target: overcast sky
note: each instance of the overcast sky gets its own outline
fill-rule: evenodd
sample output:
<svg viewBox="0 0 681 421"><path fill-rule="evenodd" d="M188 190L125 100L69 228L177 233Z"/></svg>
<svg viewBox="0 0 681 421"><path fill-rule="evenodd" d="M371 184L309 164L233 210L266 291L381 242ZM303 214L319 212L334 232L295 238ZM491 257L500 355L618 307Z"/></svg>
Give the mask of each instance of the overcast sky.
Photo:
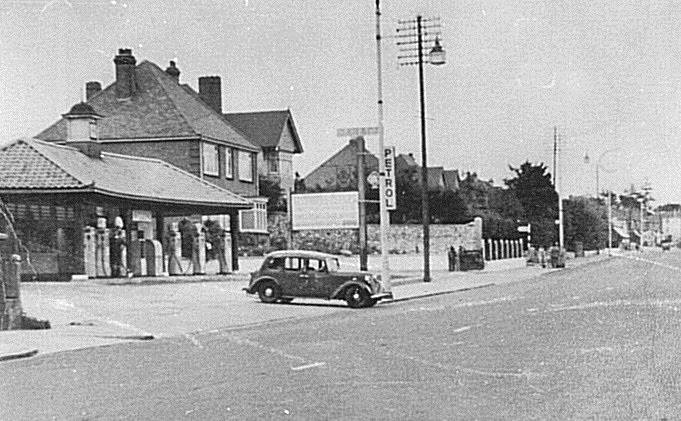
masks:
<svg viewBox="0 0 681 421"><path fill-rule="evenodd" d="M681 201L681 149L678 144L681 105L680 5L673 1L620 0L582 1L538 0L382 1L384 103L386 142L400 153L413 152L420 162L419 90L416 66L399 67L394 36L398 19L440 16L442 24L442 43L447 52L447 65L427 67L425 73L429 165L474 172L500 185L512 175L507 166L518 166L526 160L553 168L553 126L557 126L561 141L558 173L563 194L596 194L596 162L600 160L600 186L621 192L632 184L650 183L658 204ZM16 0L1 0L0 7L0 141L38 134L80 100L85 82L95 79L107 87L114 79L113 58L119 48L131 48L138 61L149 60L164 68L174 59L182 73L180 79L198 90L198 76L219 75L223 78L223 110L230 112L291 108L305 151L293 164L303 177L349 141L335 136L338 128L377 126L375 0L343 0L324 2L297 0ZM376 150L377 137L367 137L369 149Z"/></svg>

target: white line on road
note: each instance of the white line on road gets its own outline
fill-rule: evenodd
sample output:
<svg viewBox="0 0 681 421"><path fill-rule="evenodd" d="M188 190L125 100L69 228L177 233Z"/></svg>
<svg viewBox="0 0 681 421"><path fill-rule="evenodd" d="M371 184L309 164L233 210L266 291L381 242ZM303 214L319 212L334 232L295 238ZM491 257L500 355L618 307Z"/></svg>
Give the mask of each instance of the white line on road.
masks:
<svg viewBox="0 0 681 421"><path fill-rule="evenodd" d="M633 256L622 255L621 257L631 260L643 262L669 269L676 271L680 271L681 273L681 268L667 264L651 260L636 256L632 257Z"/></svg>
<svg viewBox="0 0 681 421"><path fill-rule="evenodd" d="M471 326L466 326L454 330L453 333L458 333L466 331L471 329L473 327Z"/></svg>
<svg viewBox="0 0 681 421"><path fill-rule="evenodd" d="M291 370L296 371L304 370L306 369L318 367L322 366L326 364L325 362L317 362L297 367L291 367Z"/></svg>

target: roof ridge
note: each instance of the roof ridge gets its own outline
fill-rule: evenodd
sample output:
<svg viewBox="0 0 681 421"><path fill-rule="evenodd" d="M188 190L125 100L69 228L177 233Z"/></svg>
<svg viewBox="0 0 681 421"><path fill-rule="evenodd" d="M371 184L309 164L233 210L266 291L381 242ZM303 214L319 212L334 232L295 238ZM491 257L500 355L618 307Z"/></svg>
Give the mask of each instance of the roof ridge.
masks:
<svg viewBox="0 0 681 421"><path fill-rule="evenodd" d="M188 126L197 134L201 134L196 131L194 126L189 120L185 114L181 109L176 103L172 95L169 94L165 86L159 78L161 73L169 77L163 70L154 63L150 61L145 59L136 67L140 67L144 65L151 67L152 71L150 72L160 87L166 94L168 98L177 112ZM158 70L158 75L157 73L155 70Z"/></svg>
<svg viewBox="0 0 681 421"><path fill-rule="evenodd" d="M42 157L49 162L55 167L82 186L87 186L88 183L76 177L43 153L32 145L31 142L36 142L44 146L66 149L69 149L78 153L80 153L78 150L72 147L64 145L59 145L54 143L48 142L33 138L30 139L26 138L21 138L14 142L14 145L21 141ZM12 145L11 143L8 147Z"/></svg>

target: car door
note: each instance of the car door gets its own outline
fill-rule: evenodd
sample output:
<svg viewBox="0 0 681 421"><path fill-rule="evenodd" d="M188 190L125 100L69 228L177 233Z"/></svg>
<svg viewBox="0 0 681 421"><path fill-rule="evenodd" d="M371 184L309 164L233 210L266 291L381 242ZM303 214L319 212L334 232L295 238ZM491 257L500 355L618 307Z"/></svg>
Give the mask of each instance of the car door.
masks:
<svg viewBox="0 0 681 421"><path fill-rule="evenodd" d="M334 273L330 272L326 262L324 259L316 259L313 263L308 262L308 267L312 266L315 270L309 272L310 283L311 287L314 291L314 296L321 298L329 298L332 293L341 285L342 279Z"/></svg>
<svg viewBox="0 0 681 421"><path fill-rule="evenodd" d="M298 296L305 288L305 279L300 277L303 275L303 260L299 257L286 257L284 260L284 266L283 271L278 279L282 290L282 295Z"/></svg>

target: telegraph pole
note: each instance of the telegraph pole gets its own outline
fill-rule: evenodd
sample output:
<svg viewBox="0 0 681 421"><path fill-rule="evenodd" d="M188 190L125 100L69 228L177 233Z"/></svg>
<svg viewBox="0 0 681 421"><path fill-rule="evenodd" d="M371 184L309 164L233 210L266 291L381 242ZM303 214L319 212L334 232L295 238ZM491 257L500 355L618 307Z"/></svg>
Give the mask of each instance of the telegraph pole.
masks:
<svg viewBox="0 0 681 421"><path fill-rule="evenodd" d="M436 65L444 65L444 51L439 43L440 22L439 18L424 18L418 14L415 20L399 20L398 37L397 45L400 46L399 65L418 65L421 118L421 155L422 159L421 174L421 184L423 239L424 274L423 282L431 282L429 257L430 250L428 187L427 149L426 136L425 86L423 66L424 62ZM423 53L423 45L434 41L434 46L428 55Z"/></svg>

